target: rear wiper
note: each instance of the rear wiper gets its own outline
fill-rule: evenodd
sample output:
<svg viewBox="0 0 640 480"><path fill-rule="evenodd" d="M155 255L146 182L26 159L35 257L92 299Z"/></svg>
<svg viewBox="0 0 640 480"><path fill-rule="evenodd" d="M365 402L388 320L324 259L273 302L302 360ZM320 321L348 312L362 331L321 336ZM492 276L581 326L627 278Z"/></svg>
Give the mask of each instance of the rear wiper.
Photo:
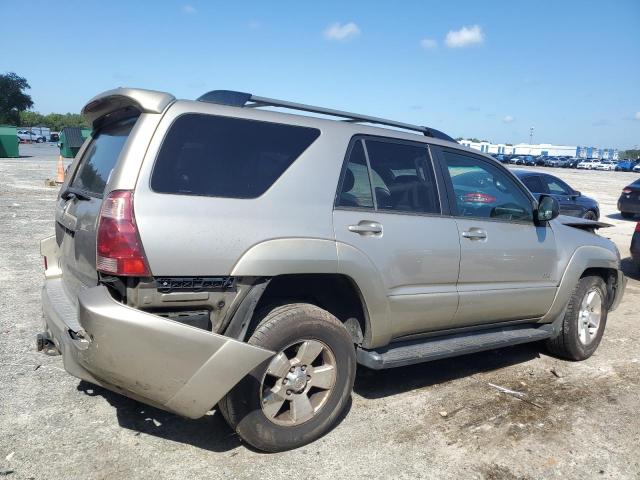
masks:
<svg viewBox="0 0 640 480"><path fill-rule="evenodd" d="M60 197L66 200L72 198L76 198L79 200L83 200L88 201L92 198L90 196L78 189L70 187L68 187L61 193Z"/></svg>

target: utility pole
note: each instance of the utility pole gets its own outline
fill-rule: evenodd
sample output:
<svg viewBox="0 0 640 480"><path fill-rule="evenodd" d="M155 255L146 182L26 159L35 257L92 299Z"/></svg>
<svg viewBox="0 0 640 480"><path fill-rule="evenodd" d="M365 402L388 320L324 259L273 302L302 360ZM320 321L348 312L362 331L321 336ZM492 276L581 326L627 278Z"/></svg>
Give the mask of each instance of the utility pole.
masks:
<svg viewBox="0 0 640 480"><path fill-rule="evenodd" d="M532 141L534 129L533 125L531 128L530 126L530 145L532 145Z"/></svg>

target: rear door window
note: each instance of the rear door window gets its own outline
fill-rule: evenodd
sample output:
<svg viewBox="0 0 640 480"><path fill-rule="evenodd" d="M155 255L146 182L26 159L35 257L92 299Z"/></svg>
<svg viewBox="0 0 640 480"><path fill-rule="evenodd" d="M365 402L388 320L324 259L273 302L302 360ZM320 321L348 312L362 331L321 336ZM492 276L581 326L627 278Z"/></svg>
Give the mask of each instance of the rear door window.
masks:
<svg viewBox="0 0 640 480"><path fill-rule="evenodd" d="M435 178L426 146L421 146L391 141L367 139L365 143L372 173L374 191L378 209L412 213L424 213L439 214L441 210Z"/></svg>
<svg viewBox="0 0 640 480"><path fill-rule="evenodd" d="M535 175L530 175L532 176L528 176L521 178L521 179L525 186L533 193L546 193L547 191L542 182L539 176Z"/></svg>
<svg viewBox="0 0 640 480"><path fill-rule="evenodd" d="M94 197L101 198L110 175L116 163L124 145L138 117L133 117L105 126L95 133L81 160L70 186Z"/></svg>
<svg viewBox="0 0 640 480"><path fill-rule="evenodd" d="M362 140L357 140L353 145L346 168L344 172L339 196L337 200L337 205L344 207L369 208L373 208L374 206L370 180Z"/></svg>
<svg viewBox="0 0 640 480"><path fill-rule="evenodd" d="M187 114L178 118L167 133L157 158L151 178L151 187L155 192L163 193L235 198L255 198L263 194L284 172L320 135L320 131L313 128L234 118L200 114Z"/></svg>

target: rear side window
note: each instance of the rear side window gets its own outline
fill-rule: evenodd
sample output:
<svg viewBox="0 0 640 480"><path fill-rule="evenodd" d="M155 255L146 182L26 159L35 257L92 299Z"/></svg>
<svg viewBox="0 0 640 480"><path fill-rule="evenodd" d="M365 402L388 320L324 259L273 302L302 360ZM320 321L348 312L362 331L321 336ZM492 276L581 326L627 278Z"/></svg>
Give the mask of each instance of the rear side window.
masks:
<svg viewBox="0 0 640 480"><path fill-rule="evenodd" d="M374 206L368 169L365 155L362 140L357 140L353 145L344 175L341 188L340 195L338 199L338 205L345 207L373 208Z"/></svg>
<svg viewBox="0 0 640 480"><path fill-rule="evenodd" d="M533 193L545 193L546 190L539 176L534 175L532 176L528 176L521 178L522 181L527 188Z"/></svg>
<svg viewBox="0 0 640 480"><path fill-rule="evenodd" d="M106 184L127 139L137 119L134 117L111 124L102 128L95 133L81 160L73 180L70 186L95 197L102 197Z"/></svg>
<svg viewBox="0 0 640 480"><path fill-rule="evenodd" d="M371 169L374 174L374 190L378 209L402 212L440 214L440 206L435 179L426 147L388 141L381 141L366 139L366 146Z"/></svg>
<svg viewBox="0 0 640 480"><path fill-rule="evenodd" d="M167 133L155 164L151 180L151 187L155 192L233 198L255 198L263 194L284 172L320 135L320 131L312 128L201 114L187 114L178 118Z"/></svg>

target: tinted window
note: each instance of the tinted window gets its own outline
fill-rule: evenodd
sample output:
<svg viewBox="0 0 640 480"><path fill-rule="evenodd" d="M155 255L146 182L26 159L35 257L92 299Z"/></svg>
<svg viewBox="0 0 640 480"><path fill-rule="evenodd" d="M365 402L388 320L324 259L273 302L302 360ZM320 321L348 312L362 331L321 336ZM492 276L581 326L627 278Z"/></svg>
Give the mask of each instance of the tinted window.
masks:
<svg viewBox="0 0 640 480"><path fill-rule="evenodd" d="M533 215L531 201L520 189L510 175L497 167L481 160L461 154L445 151L444 156L453 185L458 215L463 216L520 221L532 221Z"/></svg>
<svg viewBox="0 0 640 480"><path fill-rule="evenodd" d="M338 200L338 205L345 207L367 207L371 208L374 206L366 160L363 147L361 140L357 140L353 145L344 174L340 194Z"/></svg>
<svg viewBox="0 0 640 480"><path fill-rule="evenodd" d="M440 213L440 207L434 174L428 155L428 149L424 147L387 141L368 140L365 142L373 179L375 196L378 209L406 212L429 213Z"/></svg>
<svg viewBox="0 0 640 480"><path fill-rule="evenodd" d="M545 193L546 190L539 176L527 176L520 179L524 184L531 192L536 193Z"/></svg>
<svg viewBox="0 0 640 480"><path fill-rule="evenodd" d="M545 183L547 187L550 194L559 195L568 195L572 194L571 189L568 185L556 178L549 176L544 176Z"/></svg>
<svg viewBox="0 0 640 480"><path fill-rule="evenodd" d="M73 180L70 186L95 196L102 196L110 174L133 127L137 118L131 118L109 125L99 130L93 137L82 158Z"/></svg>
<svg viewBox="0 0 640 480"><path fill-rule="evenodd" d="M154 167L151 182L152 189L158 192L236 198L256 198L265 192L320 134L319 130L311 128L241 119L198 114L188 114L180 117L173 124L164 141Z"/></svg>

